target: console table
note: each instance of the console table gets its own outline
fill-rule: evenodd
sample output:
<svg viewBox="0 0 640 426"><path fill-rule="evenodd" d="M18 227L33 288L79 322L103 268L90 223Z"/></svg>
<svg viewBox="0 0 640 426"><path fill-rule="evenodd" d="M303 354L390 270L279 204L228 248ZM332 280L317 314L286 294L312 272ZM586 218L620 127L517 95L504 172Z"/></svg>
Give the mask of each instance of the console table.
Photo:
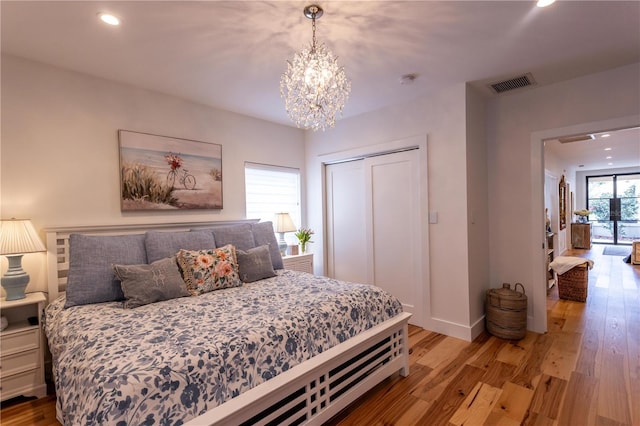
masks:
<svg viewBox="0 0 640 426"><path fill-rule="evenodd" d="M577 249L591 249L591 223L571 223L571 240L572 248Z"/></svg>

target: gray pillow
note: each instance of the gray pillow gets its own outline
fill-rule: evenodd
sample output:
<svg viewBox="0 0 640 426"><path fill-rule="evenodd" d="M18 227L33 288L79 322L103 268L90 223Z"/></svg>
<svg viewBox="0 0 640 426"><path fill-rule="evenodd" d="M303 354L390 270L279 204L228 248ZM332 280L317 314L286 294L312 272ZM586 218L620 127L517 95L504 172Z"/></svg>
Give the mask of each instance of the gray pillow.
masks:
<svg viewBox="0 0 640 426"><path fill-rule="evenodd" d="M211 249L216 247L214 237L211 231L198 230L194 231L172 232L151 231L146 233L145 238L145 244L148 262L150 263L175 255L180 249L193 250L202 250Z"/></svg>
<svg viewBox="0 0 640 426"><path fill-rule="evenodd" d="M261 246L250 249L246 251L240 250L236 250L238 262L240 279L246 283L253 282L258 280L275 276L276 274L272 265L271 257L268 245L261 245Z"/></svg>
<svg viewBox="0 0 640 426"><path fill-rule="evenodd" d="M243 250L248 250L256 246L251 228L251 224L243 224L225 227L215 228L212 229L216 244L216 247L222 247L229 244L233 245L236 249Z"/></svg>
<svg viewBox="0 0 640 426"><path fill-rule="evenodd" d="M284 269L282 258L275 235L273 225L271 221L265 221L251 224L251 228L256 246L268 245L272 263L274 269Z"/></svg>
<svg viewBox="0 0 640 426"><path fill-rule="evenodd" d="M80 305L112 301L123 300L124 296L119 282L116 278L112 266L114 264L140 264L147 263L144 241L146 236L142 234L111 236L94 236L79 234L71 234L69 240L69 267L66 294L65 308Z"/></svg>
<svg viewBox="0 0 640 426"><path fill-rule="evenodd" d="M125 297L124 308L134 308L152 303L191 295L187 290L186 285L180 273L175 256L167 258L161 259L150 264L134 265L113 265L116 276L120 279L123 292Z"/></svg>

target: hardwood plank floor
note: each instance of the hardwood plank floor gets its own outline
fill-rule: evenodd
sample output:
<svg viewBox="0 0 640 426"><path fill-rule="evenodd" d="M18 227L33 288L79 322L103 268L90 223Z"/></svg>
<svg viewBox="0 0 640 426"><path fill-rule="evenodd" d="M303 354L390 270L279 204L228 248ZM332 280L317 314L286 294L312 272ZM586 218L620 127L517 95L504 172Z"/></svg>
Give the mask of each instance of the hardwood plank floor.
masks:
<svg viewBox="0 0 640 426"><path fill-rule="evenodd" d="M603 247L595 245L591 250L575 250L564 254L594 259L595 266L590 272L587 303L560 300L555 286L549 291L547 300L548 330L546 334L529 333L519 342L506 341L484 333L473 342L466 342L411 326L409 333L411 374L405 378L397 376L386 380L328 423L335 426L360 425L613 425L640 426L640 267L622 263L622 257L602 255ZM1 425L59 425L55 418L55 397L49 396L38 400L3 406L0 415Z"/></svg>
<svg viewBox="0 0 640 426"><path fill-rule="evenodd" d="M640 267L622 262L622 257L602 255L603 246L595 246L590 250L573 250L564 254L594 259L594 268L589 271L589 285L587 303L559 300L557 286L549 290L547 300L548 332L542 335L530 332L520 342L510 342L483 333L472 344L448 337L435 340L431 332L414 327L410 328L411 358L411 375L407 378L396 377L389 379L331 421L331 425L388 425L392 424L451 425L629 425L640 426ZM410 410L412 422L403 423L393 421L401 416L390 407L394 401L417 397ZM431 369L416 385L407 389L403 384L411 378L419 365L428 365ZM424 413L421 418L415 415L416 410Z"/></svg>

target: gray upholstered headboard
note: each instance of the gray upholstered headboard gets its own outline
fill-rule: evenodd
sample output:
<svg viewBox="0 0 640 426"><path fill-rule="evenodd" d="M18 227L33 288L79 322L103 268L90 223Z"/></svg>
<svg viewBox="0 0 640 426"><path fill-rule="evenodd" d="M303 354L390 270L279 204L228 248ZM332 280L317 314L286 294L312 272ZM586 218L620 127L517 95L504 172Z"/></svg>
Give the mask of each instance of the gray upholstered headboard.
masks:
<svg viewBox="0 0 640 426"><path fill-rule="evenodd" d="M90 235L109 235L142 234L148 231L185 231L230 226L245 223L254 223L259 221L255 219L239 220L208 222L172 223L160 224L146 224L122 225L70 227L58 228L50 228L45 230L47 251L47 274L48 296L49 302L53 301L66 289L67 277L69 266L69 236L73 233L78 233Z"/></svg>

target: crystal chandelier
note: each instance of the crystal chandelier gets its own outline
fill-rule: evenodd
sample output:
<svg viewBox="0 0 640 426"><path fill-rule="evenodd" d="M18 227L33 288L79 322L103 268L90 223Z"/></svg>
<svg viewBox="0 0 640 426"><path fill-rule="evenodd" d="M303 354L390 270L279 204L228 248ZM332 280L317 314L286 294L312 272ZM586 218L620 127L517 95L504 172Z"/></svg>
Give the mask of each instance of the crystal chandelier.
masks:
<svg viewBox="0 0 640 426"><path fill-rule="evenodd" d="M304 8L304 15L312 21L313 36L311 46L294 55L293 61L287 61L287 71L282 75L280 83L280 92L285 101L285 108L290 118L300 128L316 130L335 126L336 114L341 113L346 102L351 88L351 83L347 78L343 68L338 65L337 59L322 43L316 44L316 20L322 16L323 10L320 6L311 5Z"/></svg>

